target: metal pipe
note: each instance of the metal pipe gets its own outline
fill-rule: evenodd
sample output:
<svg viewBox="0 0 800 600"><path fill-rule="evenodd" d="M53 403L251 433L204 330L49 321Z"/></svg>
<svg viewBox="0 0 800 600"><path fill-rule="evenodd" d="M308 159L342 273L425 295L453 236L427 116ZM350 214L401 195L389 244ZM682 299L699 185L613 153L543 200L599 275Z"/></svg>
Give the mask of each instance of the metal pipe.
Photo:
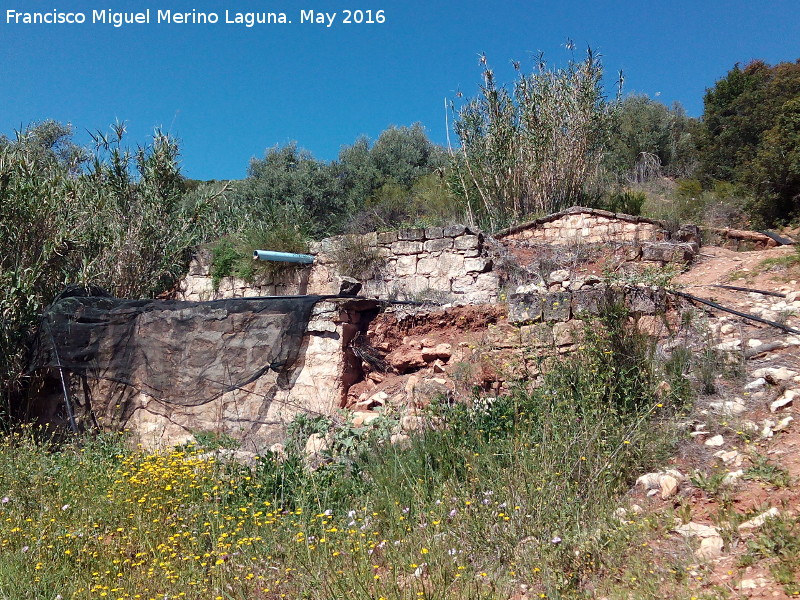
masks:
<svg viewBox="0 0 800 600"><path fill-rule="evenodd" d="M305 254L291 253L262 250L254 250L253 260L273 261L310 264L314 262L314 256Z"/></svg>

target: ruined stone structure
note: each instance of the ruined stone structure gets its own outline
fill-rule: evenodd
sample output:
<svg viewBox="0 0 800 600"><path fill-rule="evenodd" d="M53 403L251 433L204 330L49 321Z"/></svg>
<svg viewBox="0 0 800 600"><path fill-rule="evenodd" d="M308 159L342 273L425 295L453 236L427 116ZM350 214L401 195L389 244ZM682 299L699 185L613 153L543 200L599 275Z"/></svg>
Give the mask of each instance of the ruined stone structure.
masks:
<svg viewBox="0 0 800 600"><path fill-rule="evenodd" d="M504 283L496 260L504 249L554 247L579 244L600 246L609 245L625 248L626 260L686 264L693 259L699 248L699 231L687 225L673 235L658 221L599 210L575 207L504 231L492 237L464 226L436 227L334 237L312 244L309 252L315 256L314 265L303 267L291 266L252 282L225 276L215 290L210 272L211 256L209 250L200 250L195 256L178 292L179 299L197 301L225 298L338 293L340 276L354 277L362 283L362 295L375 298L405 300L434 300L459 304L492 303L500 297Z"/></svg>
<svg viewBox="0 0 800 600"><path fill-rule="evenodd" d="M579 243L638 242L657 242L669 239L669 233L661 222L645 218L602 210L579 207L573 207L564 211L512 227L496 234L496 238L504 242L517 241L532 241L560 245Z"/></svg>
<svg viewBox="0 0 800 600"><path fill-rule="evenodd" d="M314 294L336 294L339 290L338 276L351 276L363 282L362 295L384 299L411 300L422 299L452 301L464 303L484 303L497 301L500 284L497 273L492 272L492 263L484 235L464 226L451 226L332 237L313 244L310 251L315 257L314 265L306 267L288 267L277 274L264 277L252 284L232 277L225 277L215 291L210 273L211 254L206 250L198 252L191 264L189 273L180 286L179 297L185 300L205 300L235 297Z"/></svg>
<svg viewBox="0 0 800 600"><path fill-rule="evenodd" d="M179 290L179 301L126 301L103 298L72 298L56 316L64 335L53 340L54 345L72 350L73 363L43 352L33 370L38 383L29 408L42 422L67 424L65 394L79 426L133 430L138 440L150 447L185 443L197 432L223 433L240 441L244 449L259 452L284 438L286 426L297 413L331 415L344 406L354 411L354 423L366 423L381 410L397 411L404 431L414 428L415 411L433 394L450 394L459 386L501 390L506 380L536 378L542 353L567 352L578 343L585 316L595 315L611 295L639 315L654 315L668 306L663 290L646 287L609 287L595 271L545 267L540 249L573 243L624 249L621 261L687 262L697 251L696 229L684 228L672 236L657 222L595 210L575 208L489 237L464 225L333 237L311 245L316 262L310 266L282 270L253 284L226 276L215 291L210 274L210 251L199 250ZM354 277L363 285L360 298L337 297L342 277ZM426 301L443 307L392 307L393 301ZM64 372L69 394L58 382Z"/></svg>
<svg viewBox="0 0 800 600"><path fill-rule="evenodd" d="M114 430L131 430L138 441L149 447L186 443L197 432L223 434L239 440L244 448L256 451L282 440L288 424L298 412L329 415L342 406L353 375L354 355L348 345L377 312L375 301L307 299L296 307L291 299L246 299L199 303L167 301L124 301L108 298L69 298L52 306L40 333L37 355L32 368L37 391L31 398L30 412L41 422L68 428L71 413L78 428L98 427ZM67 385L66 397L60 379L63 374Z"/></svg>
<svg viewBox="0 0 800 600"><path fill-rule="evenodd" d="M667 263L690 263L699 250L700 236L698 228L694 226L683 226L673 235L662 222L650 219L602 210L579 207L573 207L566 210L498 232L494 237L506 246L513 247L596 245L612 245L628 248L628 259Z"/></svg>

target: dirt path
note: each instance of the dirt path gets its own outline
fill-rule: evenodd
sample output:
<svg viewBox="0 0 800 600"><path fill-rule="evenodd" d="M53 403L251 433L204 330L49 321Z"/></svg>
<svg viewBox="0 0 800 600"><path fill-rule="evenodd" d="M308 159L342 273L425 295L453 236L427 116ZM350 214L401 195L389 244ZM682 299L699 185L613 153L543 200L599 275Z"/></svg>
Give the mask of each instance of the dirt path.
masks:
<svg viewBox="0 0 800 600"><path fill-rule="evenodd" d="M753 557L753 547L764 542L782 544L786 539L767 539L782 533L764 526L745 530L737 528L742 521L776 508L780 519L800 518L800 423L796 414L800 401L800 336L705 307L708 329L721 360L729 361L739 376L720 380L715 396L708 399L697 410L690 434L674 464L685 474L695 473L695 481L685 483L678 495L665 503L657 494L647 498L643 490L636 493L652 510L674 510L682 521L715 527L725 541L721 555L699 560L689 568L699 598L719 597L763 599L799 597L800 588L787 580L800 581L800 555L788 562L795 573L781 573L781 562L773 556ZM698 262L676 279L683 291L725 306L800 329L800 265L788 263L796 251L790 246L761 251L738 252L716 247L703 247ZM731 285L782 293L784 297L716 288L716 284ZM674 533L670 540L674 548L699 545L699 540ZM734 473L742 471L732 486L720 485L718 474ZM797 389L798 400L779 407L774 402L791 396ZM758 464L765 465L761 477L753 477ZM755 355L756 349L780 346ZM800 527L794 529L787 538L797 537ZM788 474L790 483L780 477L780 473Z"/></svg>

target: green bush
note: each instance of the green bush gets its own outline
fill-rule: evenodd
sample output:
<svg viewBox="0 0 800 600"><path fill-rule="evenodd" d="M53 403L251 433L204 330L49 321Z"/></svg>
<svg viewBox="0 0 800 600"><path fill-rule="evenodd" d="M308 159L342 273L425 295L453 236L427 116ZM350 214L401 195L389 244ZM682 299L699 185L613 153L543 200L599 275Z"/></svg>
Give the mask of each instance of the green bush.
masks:
<svg viewBox="0 0 800 600"><path fill-rule="evenodd" d="M183 180L178 167L179 151L175 140L157 131L151 143L130 151L123 144L124 125L116 124L110 133L96 133L94 149L87 150L72 144L70 128L48 121L19 132L15 140L0 139L0 313L4 317L0 334L0 419L8 413L10 400L18 395L26 383L23 373L26 348L42 310L67 283L96 284L121 297L151 297L171 289L188 264L189 248L206 240L212 231L202 216L214 212L212 207L220 201L219 195L196 192L191 206L183 205Z"/></svg>
<svg viewBox="0 0 800 600"><path fill-rule="evenodd" d="M525 75L516 63L518 78L511 91L497 84L494 72L481 56L484 82L476 99L470 101L458 110L453 124L462 146L452 162L457 196L464 200L469 221L491 231L530 215L553 212L585 201L587 185L598 172L612 131L616 103L607 103L602 88L603 67L591 48L583 61L570 61L565 69L549 69L541 56L533 73Z"/></svg>

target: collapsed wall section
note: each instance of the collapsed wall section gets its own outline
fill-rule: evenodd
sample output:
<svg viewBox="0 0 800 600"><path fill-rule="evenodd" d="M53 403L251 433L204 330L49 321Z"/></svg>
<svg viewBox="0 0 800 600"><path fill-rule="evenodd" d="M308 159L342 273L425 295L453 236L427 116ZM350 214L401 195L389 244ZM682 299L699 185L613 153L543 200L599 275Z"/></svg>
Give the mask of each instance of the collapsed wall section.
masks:
<svg viewBox="0 0 800 600"><path fill-rule="evenodd" d="M691 262L699 251L700 243L700 232L696 226L685 225L674 232L669 231L663 222L642 217L582 207L574 207L498 232L494 237L509 248L527 247L591 245L612 245L626 248L627 260L648 262L685 264Z"/></svg>

